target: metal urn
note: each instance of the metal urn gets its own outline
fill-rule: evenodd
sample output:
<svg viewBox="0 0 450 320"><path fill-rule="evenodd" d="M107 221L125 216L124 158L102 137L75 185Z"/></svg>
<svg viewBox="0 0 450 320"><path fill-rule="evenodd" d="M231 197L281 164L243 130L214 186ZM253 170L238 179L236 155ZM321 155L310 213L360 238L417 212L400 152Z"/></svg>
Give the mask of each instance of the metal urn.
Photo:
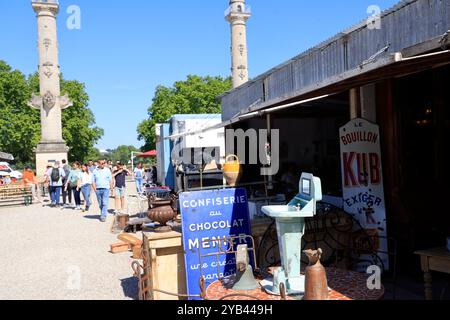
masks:
<svg viewBox="0 0 450 320"><path fill-rule="evenodd" d="M161 225L154 230L159 233L172 231L171 227L167 225L167 221L168 222L175 219L177 214L173 207L176 203L176 195L171 195L168 199L158 198L156 194L150 194L149 197L149 205L148 218L160 224Z"/></svg>
<svg viewBox="0 0 450 320"><path fill-rule="evenodd" d="M305 275L305 287L304 300L328 300L328 289L326 273L325 269L322 265L320 261L322 255L322 251L320 248L317 250L305 250L303 251L307 256L309 260L309 264L306 268Z"/></svg>

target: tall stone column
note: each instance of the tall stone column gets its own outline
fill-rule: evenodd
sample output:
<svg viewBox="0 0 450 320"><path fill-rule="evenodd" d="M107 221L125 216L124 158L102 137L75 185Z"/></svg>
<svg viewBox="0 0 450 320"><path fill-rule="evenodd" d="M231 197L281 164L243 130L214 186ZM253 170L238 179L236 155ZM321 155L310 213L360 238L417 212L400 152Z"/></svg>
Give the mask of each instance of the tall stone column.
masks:
<svg viewBox="0 0 450 320"><path fill-rule="evenodd" d="M28 105L41 111L41 140L36 149L36 169L38 175L42 175L45 171L47 164L67 158L68 149L62 136L62 125L61 118L62 110L72 105L67 95L63 96L60 95L60 70L58 58L58 46L56 22L56 17L59 11L59 5L57 0L36 0L32 2L32 6L37 15L38 36L39 69L40 91L40 96L33 95L32 99Z"/></svg>
<svg viewBox="0 0 450 320"><path fill-rule="evenodd" d="M225 12L226 20L231 24L231 45L232 67L232 73L233 87L235 88L248 81L249 77L248 66L247 43L246 32L246 22L251 16L251 12L250 7L246 6L245 0L230 0L230 4L229 9Z"/></svg>

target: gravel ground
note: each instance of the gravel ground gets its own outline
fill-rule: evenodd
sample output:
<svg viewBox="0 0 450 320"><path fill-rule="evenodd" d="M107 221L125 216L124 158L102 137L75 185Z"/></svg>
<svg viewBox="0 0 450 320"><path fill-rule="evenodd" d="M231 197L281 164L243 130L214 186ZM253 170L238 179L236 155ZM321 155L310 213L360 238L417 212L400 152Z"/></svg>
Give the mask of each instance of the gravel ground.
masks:
<svg viewBox="0 0 450 320"><path fill-rule="evenodd" d="M138 290L137 279L133 277L131 251L112 255L109 251L110 244L117 241L117 235L109 232L113 217L109 215L106 223L102 223L98 220L99 216L98 207L94 205L86 216L80 211L43 207L37 204L27 207L0 208L0 300L42 300L123 300L136 299Z"/></svg>

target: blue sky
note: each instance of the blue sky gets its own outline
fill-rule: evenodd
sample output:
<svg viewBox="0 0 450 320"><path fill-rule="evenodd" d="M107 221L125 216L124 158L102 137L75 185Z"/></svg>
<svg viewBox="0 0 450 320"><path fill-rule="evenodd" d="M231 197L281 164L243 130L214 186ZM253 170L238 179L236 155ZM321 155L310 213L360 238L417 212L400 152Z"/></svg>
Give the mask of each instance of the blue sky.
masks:
<svg viewBox="0 0 450 320"><path fill-rule="evenodd" d="M169 85L176 81L184 79L189 74L229 76L230 72L230 32L228 23L224 19L224 12L228 5L228 0L198 0L192 1L180 0L164 1L142 0L125 1L121 0L60 0L61 11L58 17L58 31L61 67L65 78L84 82L90 98L90 106L96 117L97 125L105 129L105 135L97 145L100 149L113 148L122 144L142 146L137 140L136 125L146 117L157 84ZM397 0L318 0L314 1L298 0L246 0L252 8L252 18L248 21L249 76L254 77L281 63L367 17L367 8L374 4L385 10L395 4ZM0 58L27 75L37 70L37 42L36 19L29 0L0 0ZM77 5L81 10L81 30L69 30L65 24L70 15L66 12L69 5Z"/></svg>

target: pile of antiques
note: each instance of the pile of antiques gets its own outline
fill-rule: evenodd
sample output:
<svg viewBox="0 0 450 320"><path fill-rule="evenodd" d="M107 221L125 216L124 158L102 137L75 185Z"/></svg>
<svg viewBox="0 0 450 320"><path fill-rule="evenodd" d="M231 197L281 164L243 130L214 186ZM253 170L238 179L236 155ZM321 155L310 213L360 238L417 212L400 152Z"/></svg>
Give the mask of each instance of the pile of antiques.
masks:
<svg viewBox="0 0 450 320"><path fill-rule="evenodd" d="M223 186L223 174L219 167L219 154L215 154L211 155L210 153L206 152L205 148L186 148L182 150L183 157L180 157L184 160L178 162L176 166L176 192L187 191L195 189L200 189L206 187Z"/></svg>
<svg viewBox="0 0 450 320"><path fill-rule="evenodd" d="M175 218L174 198L160 199L154 196L149 198L150 210L149 217L160 222L155 233L145 233L142 254L143 264L136 260L132 266L136 277L139 279L140 299L175 299L234 300L245 299L290 300L329 300L380 299L384 294L384 287L376 290L368 290L366 285L367 275L345 269L341 269L331 262L338 262L340 253L353 244L364 247L364 255L377 249L369 235L363 236L354 219L349 215L331 206L318 202L322 200L321 180L309 173L303 173L299 183L299 193L286 205L270 205L262 207L262 211L274 221L257 243L251 235L242 235L213 239L202 239L197 251L199 266L211 260L219 261L219 256L226 257L226 265L234 271L231 275L219 270L219 263L217 263L217 280L205 277L203 273L203 268L199 268L201 276L198 280L199 294L188 295L184 282L184 248L178 232L173 232L167 225L168 221ZM157 244L159 240L170 244L171 248L160 248ZM164 281L167 272L179 272L169 275L178 281ZM153 258L151 251L146 246L161 251ZM164 239L156 235L166 231L168 236ZM217 248L212 253L201 248ZM168 265L164 270L155 270L161 265ZM152 259L160 261L153 266ZM177 270L172 270L173 264L177 265Z"/></svg>

